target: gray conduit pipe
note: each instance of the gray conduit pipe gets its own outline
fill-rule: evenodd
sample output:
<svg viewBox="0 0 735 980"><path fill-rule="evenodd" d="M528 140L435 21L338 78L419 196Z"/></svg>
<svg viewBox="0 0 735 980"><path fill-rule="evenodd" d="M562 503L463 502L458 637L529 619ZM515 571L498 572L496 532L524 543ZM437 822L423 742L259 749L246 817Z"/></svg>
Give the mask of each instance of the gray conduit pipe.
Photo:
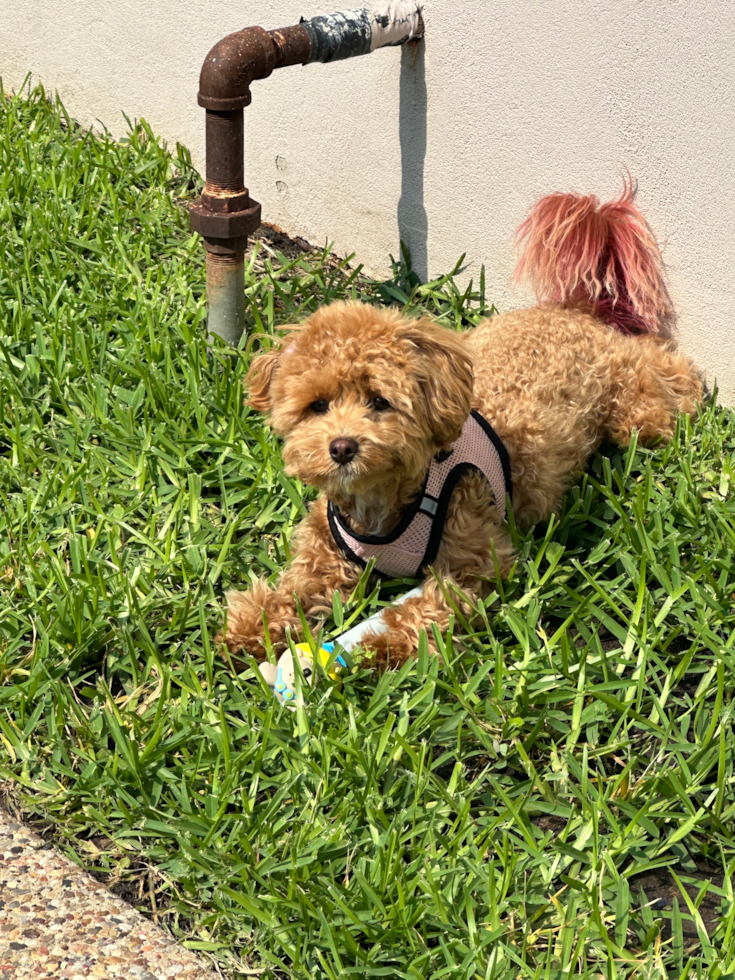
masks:
<svg viewBox="0 0 735 980"><path fill-rule="evenodd" d="M201 69L198 102L206 111L206 181L203 193L190 209L190 228L201 235L206 252L208 331L237 346L244 330L245 311L244 290L244 257L249 237L261 223L261 209L244 184L243 108L251 103L250 83L268 77L275 69L299 64L324 63L367 54L381 47L400 45L423 37L424 28L420 2L413 0L382 0L369 7L320 16L280 30L266 31L259 27L246 28L222 39L210 50Z"/></svg>

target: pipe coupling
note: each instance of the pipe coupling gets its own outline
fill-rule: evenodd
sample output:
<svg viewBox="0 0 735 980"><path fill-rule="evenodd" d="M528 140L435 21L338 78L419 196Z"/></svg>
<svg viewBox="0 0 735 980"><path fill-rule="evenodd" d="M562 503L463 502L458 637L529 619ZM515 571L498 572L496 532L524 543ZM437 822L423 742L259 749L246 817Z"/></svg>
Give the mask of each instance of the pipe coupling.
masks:
<svg viewBox="0 0 735 980"><path fill-rule="evenodd" d="M189 210L191 230L198 233L205 239L213 238L220 240L245 238L253 233L261 224L261 204L248 198L250 206L242 210L231 212L217 212L210 210L208 204L199 201L191 205Z"/></svg>

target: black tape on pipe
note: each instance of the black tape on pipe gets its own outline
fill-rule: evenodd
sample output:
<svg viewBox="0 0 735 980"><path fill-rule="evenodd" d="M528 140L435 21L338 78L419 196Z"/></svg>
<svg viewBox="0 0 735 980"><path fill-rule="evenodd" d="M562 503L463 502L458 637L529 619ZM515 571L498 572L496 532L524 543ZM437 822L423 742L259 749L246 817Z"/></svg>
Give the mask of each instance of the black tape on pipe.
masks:
<svg viewBox="0 0 735 980"><path fill-rule="evenodd" d="M311 55L307 63L319 62L325 63L363 55L379 47L403 44L412 39L419 29L421 7L419 3L409 0L383 0L371 8L360 8L315 17L309 20L302 19L301 23L307 32L311 42Z"/></svg>
<svg viewBox="0 0 735 980"><path fill-rule="evenodd" d="M327 63L369 53L371 49L372 29L370 13L366 8L319 16L303 21L302 25L308 33L311 43L311 55L308 63L318 62Z"/></svg>

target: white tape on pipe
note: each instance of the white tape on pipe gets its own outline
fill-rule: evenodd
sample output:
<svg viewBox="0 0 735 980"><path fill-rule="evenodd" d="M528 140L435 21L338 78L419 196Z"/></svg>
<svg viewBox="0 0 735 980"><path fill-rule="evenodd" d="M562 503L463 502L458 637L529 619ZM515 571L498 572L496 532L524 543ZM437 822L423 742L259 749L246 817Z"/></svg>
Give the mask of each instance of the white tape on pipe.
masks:
<svg viewBox="0 0 735 980"><path fill-rule="evenodd" d="M411 40L417 35L420 25L421 5L413 0L387 0L375 4L370 10L372 32L371 51L384 46L403 44Z"/></svg>

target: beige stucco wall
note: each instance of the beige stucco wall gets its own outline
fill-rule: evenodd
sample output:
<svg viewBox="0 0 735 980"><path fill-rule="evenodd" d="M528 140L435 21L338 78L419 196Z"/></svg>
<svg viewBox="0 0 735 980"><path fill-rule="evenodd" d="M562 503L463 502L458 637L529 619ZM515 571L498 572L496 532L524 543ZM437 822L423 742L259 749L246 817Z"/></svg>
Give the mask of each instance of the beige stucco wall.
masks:
<svg viewBox="0 0 735 980"><path fill-rule="evenodd" d="M513 231L534 198L556 189L615 195L626 167L639 183L639 204L660 237L680 315L680 340L719 384L722 399L735 404L735 331L731 325L735 247L735 5L717 0L501 0L426 0L427 39L422 50L384 50L356 61L284 70L253 86L253 103L246 111L246 167L252 195L262 202L264 218L314 242L333 240L339 253L355 252L371 271L387 271L387 253L397 254L400 228L422 276L443 273L466 251L469 276L485 262L489 292L501 310L529 299L509 288ZM118 135L126 129L122 114L145 117L165 139L187 143L199 167L203 162L203 111L196 106L198 69L209 47L224 34L254 22L270 29L355 2L332 4L323 0L217 0L15 0L5 5L0 23L0 72L7 85L18 86L28 72L61 95L71 113L86 125L99 121Z"/></svg>

